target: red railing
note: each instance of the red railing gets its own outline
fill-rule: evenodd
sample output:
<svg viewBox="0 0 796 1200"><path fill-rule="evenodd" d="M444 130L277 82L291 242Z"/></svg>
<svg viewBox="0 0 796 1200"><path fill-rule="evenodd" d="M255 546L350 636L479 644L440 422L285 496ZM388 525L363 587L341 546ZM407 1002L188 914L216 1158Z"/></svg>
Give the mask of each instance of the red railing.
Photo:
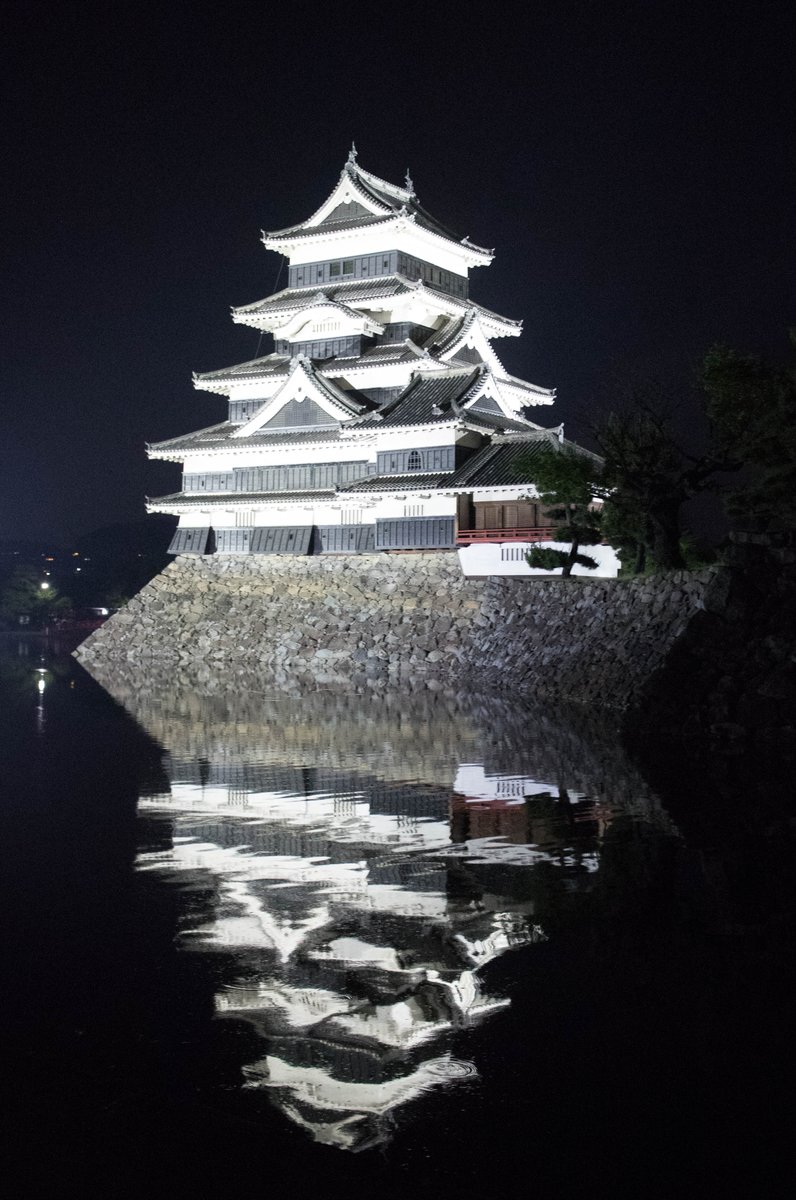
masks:
<svg viewBox="0 0 796 1200"><path fill-rule="evenodd" d="M458 530L456 537L457 543L464 545L485 542L536 542L546 540L554 540L554 530L550 527L535 527L533 528L510 528L498 529Z"/></svg>

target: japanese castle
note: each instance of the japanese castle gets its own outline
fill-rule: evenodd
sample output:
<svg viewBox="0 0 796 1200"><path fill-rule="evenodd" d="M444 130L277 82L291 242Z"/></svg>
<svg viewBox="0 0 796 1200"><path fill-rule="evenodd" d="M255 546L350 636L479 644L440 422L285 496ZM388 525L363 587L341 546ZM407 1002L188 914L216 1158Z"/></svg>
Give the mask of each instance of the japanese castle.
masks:
<svg viewBox="0 0 796 1200"><path fill-rule="evenodd" d="M169 552L180 555L349 554L458 549L465 574L527 573L526 544L549 538L550 524L534 497L528 463L541 447L563 444L562 428L546 429L526 415L530 409L553 404L554 392L509 375L492 346L493 339L519 336L522 323L491 312L470 298L468 270L491 263L492 252L452 233L421 207L408 174L404 186L393 185L360 168L353 147L335 188L317 211L299 224L263 235L264 245L288 258L287 287L260 301L233 310L233 321L273 336L273 352L235 366L193 376L195 387L227 396L228 414L219 424L148 446L149 457L183 463L182 490L148 501L148 510L180 518Z"/></svg>

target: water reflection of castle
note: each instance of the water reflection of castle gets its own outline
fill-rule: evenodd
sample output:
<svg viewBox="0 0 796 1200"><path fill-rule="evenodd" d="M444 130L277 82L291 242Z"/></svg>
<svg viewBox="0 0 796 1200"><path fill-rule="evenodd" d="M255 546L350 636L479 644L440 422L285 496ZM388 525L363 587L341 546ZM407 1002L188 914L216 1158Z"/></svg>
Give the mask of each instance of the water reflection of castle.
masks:
<svg viewBox="0 0 796 1200"><path fill-rule="evenodd" d="M243 1070L248 1088L264 1088L286 1116L321 1142L355 1150L384 1141L402 1106L434 1088L474 1075L473 1066L453 1056L453 1036L509 1003L486 992L479 971L495 957L543 938L551 874L563 893L590 887L598 864L601 824L577 777L569 787L534 770L534 744L509 736L494 713L488 737L460 706L440 702L396 726L384 704L316 695L300 700L258 698L259 722L246 702L161 693L144 698L112 679L102 679L167 749L168 788L141 798L142 810L169 811L173 820L172 845L140 856L140 868L183 883L213 878L215 899L211 920L187 929L182 942L199 950L221 948L238 960L240 979L215 997L218 1015L245 1021L263 1040L263 1056Z"/></svg>

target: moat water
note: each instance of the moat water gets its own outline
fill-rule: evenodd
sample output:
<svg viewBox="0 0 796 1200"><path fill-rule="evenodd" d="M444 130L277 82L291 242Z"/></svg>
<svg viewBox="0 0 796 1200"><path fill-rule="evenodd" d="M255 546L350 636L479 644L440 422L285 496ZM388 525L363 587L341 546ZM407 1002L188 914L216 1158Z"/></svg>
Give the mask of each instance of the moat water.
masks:
<svg viewBox="0 0 796 1200"><path fill-rule="evenodd" d="M796 907L795 811L783 764L681 759L675 748L660 748L643 770L625 754L611 725L593 714L535 709L506 699L433 693L271 694L261 683L130 667L93 678L55 645L5 636L2 653L3 880L11 949L5 961L9 1148L33 1181L111 1194L134 1179L157 1195L176 1186L342 1194L377 1188L382 1195L432 1195L455 1190L570 1195L584 1187L650 1195L728 1184L773 1196L789 1168Z"/></svg>

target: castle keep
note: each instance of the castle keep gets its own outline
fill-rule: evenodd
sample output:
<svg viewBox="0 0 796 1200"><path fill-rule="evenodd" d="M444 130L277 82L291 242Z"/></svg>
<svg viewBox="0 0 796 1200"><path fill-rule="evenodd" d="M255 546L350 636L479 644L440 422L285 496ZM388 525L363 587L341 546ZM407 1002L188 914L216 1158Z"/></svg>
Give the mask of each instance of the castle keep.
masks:
<svg viewBox="0 0 796 1200"><path fill-rule="evenodd" d="M464 574L528 573L524 556L529 544L550 538L550 523L533 497L532 460L542 447L563 445L562 428L546 429L530 417L553 403L554 393L509 375L492 346L494 339L520 335L521 323L489 311L470 298L469 270L492 262L492 252L455 235L421 207L410 178L397 187L360 168L353 148L335 187L320 209L301 223L263 236L264 245L287 258L287 287L262 300L233 310L233 320L273 337L273 351L246 363L194 376L194 386L225 396L229 410L219 424L149 446L149 456L183 464L181 491L147 501L149 511L172 514L180 520L169 550L176 555L367 554L391 551L459 549Z"/></svg>

